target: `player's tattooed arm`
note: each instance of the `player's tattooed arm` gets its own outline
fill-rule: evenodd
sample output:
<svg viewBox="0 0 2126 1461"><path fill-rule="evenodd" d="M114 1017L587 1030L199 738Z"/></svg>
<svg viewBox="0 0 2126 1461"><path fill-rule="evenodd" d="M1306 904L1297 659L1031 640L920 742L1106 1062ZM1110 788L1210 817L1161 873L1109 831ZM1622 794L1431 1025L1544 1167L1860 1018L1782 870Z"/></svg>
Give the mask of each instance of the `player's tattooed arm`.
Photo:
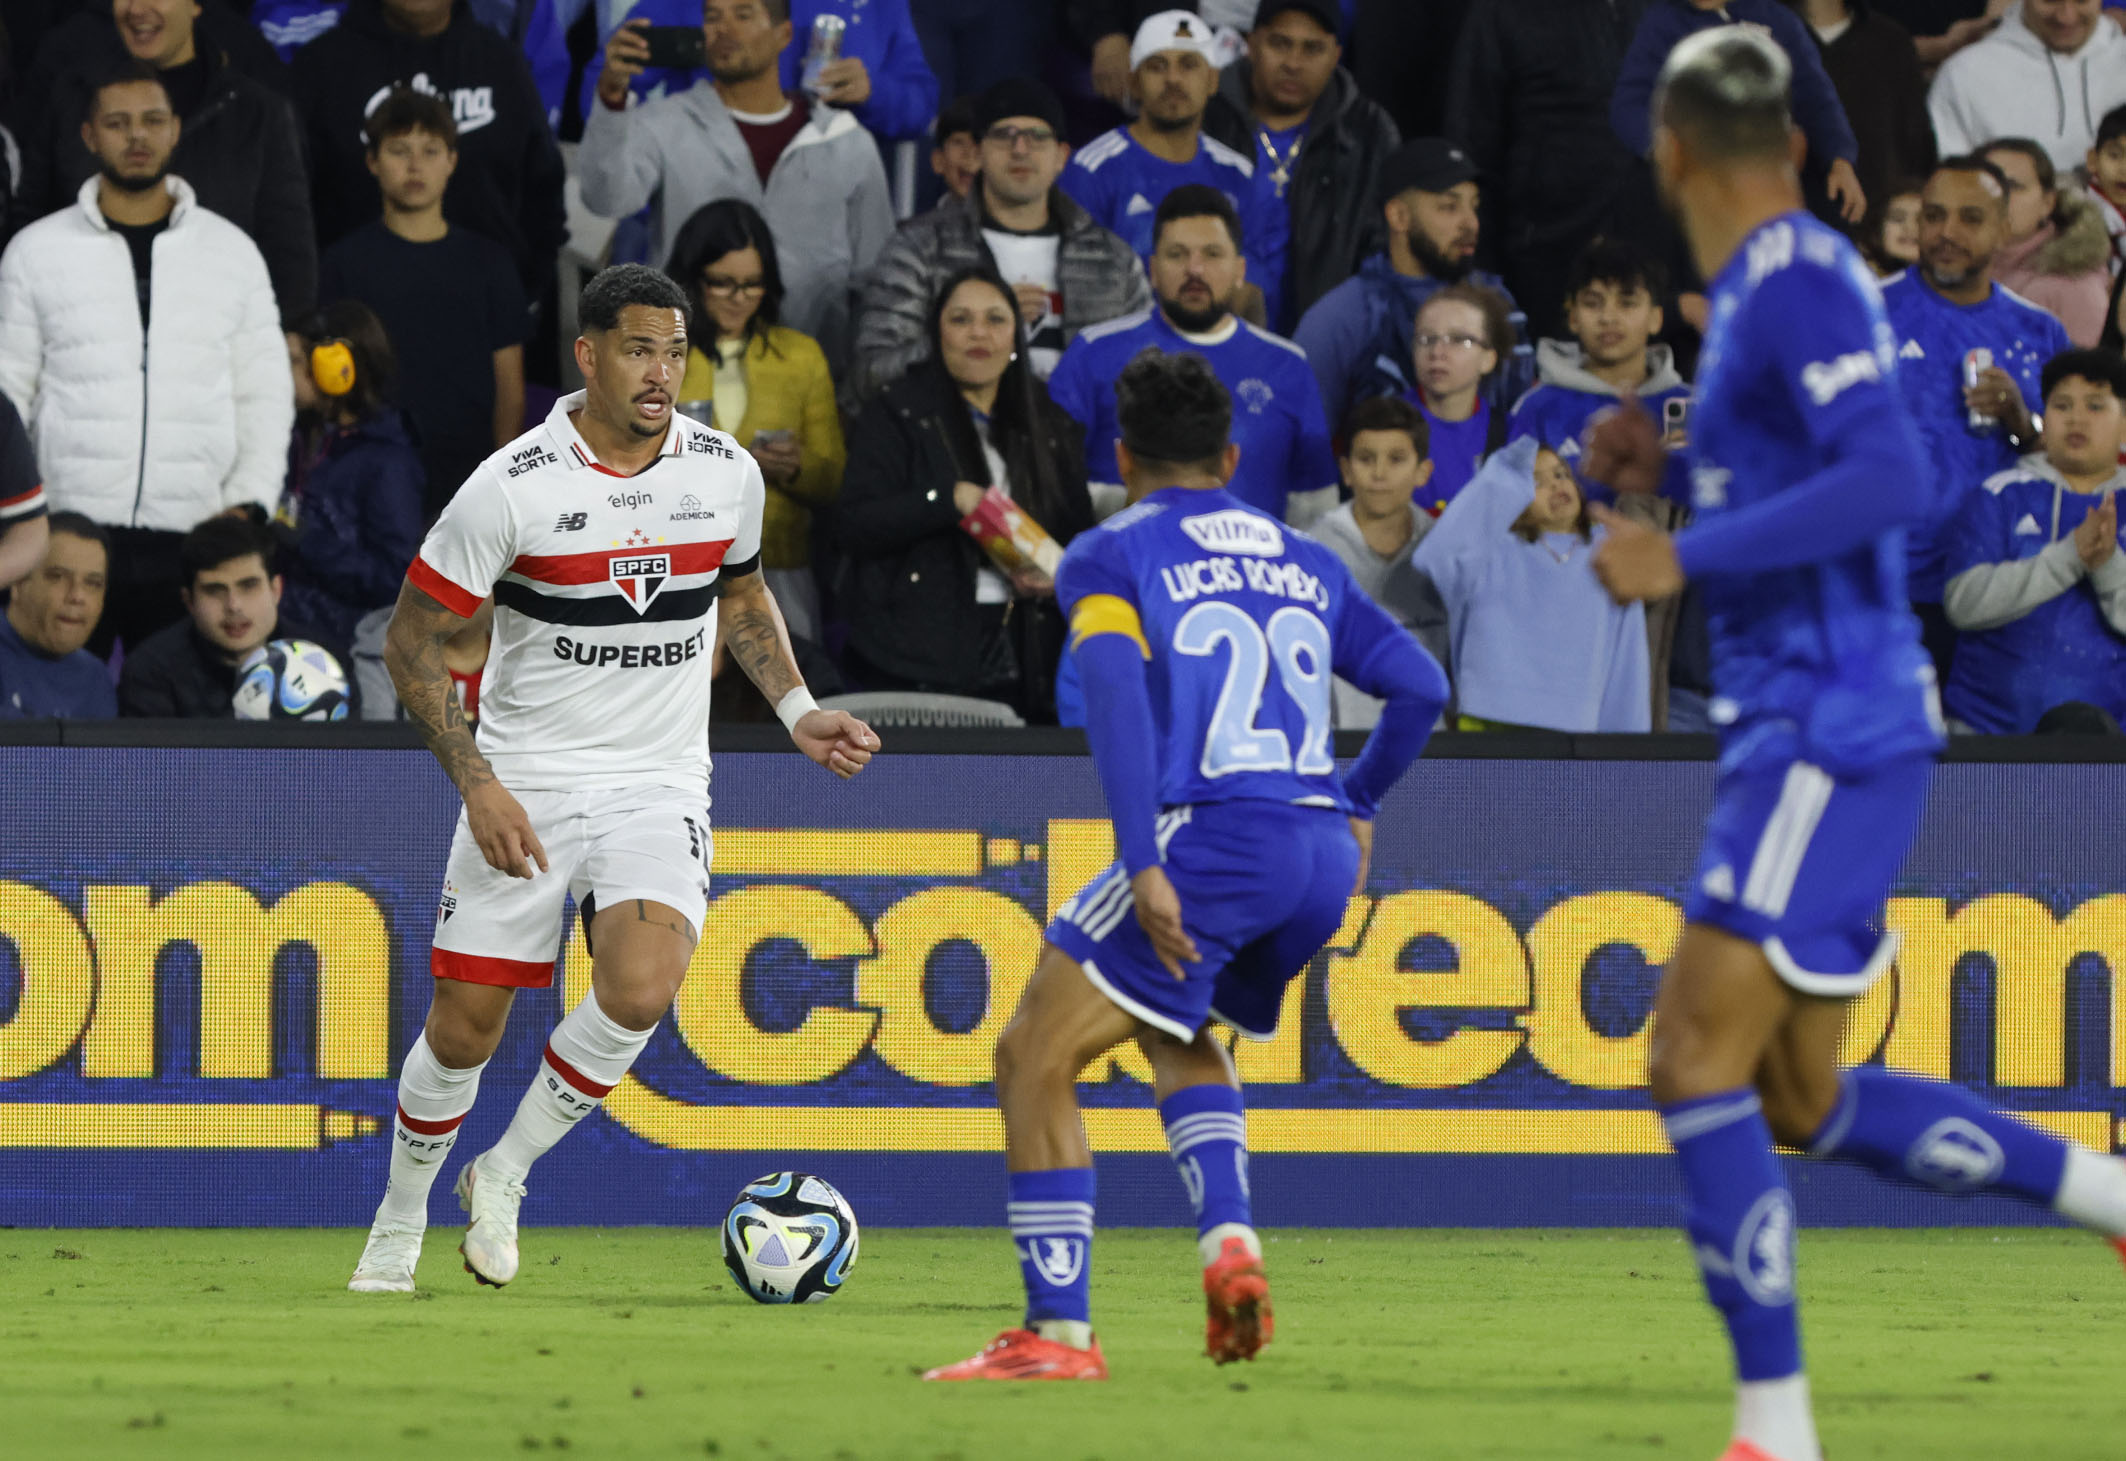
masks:
<svg viewBox="0 0 2126 1461"><path fill-rule="evenodd" d="M766 585L764 574L756 571L725 581L722 634L726 650L759 689L771 706L803 683L779 608Z"/></svg>
<svg viewBox="0 0 2126 1461"><path fill-rule="evenodd" d="M385 661L401 705L421 730L429 748L461 794L495 781L493 769L477 746L444 657L444 644L467 622L408 581L403 584L386 634Z"/></svg>
<svg viewBox="0 0 2126 1461"><path fill-rule="evenodd" d="M489 865L512 877L529 878L548 868L547 856L524 808L501 782L477 746L459 701L445 658L445 643L468 622L408 582L403 587L386 635L385 660L402 705L422 731L429 748L464 799L468 828Z"/></svg>

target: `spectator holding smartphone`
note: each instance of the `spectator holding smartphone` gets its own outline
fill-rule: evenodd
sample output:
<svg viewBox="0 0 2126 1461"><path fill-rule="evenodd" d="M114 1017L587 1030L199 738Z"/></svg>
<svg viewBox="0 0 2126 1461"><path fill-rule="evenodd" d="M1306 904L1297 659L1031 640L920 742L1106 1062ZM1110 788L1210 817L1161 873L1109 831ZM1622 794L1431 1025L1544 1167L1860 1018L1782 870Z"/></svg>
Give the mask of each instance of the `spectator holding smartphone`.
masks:
<svg viewBox="0 0 2126 1461"><path fill-rule="evenodd" d="M688 365L678 396L680 411L732 435L758 461L767 490L761 541L763 571L793 635L820 642L822 635L819 594L811 563L811 511L831 502L840 489L847 456L826 356L812 338L779 323L785 292L774 238L759 211L737 199L725 199L703 206L682 226L665 269L690 300Z"/></svg>
<svg viewBox="0 0 2126 1461"><path fill-rule="evenodd" d="M1618 606L1609 599L1587 565L1601 533L1569 465L1554 451L1527 437L1498 452L1449 504L1415 550L1412 562L1435 583L1449 616L1454 680L1463 730L1538 728L1567 732L1645 732L1652 726L1651 668L1643 605Z"/></svg>
<svg viewBox="0 0 2126 1461"><path fill-rule="evenodd" d="M2117 493L2126 486L2119 453L2126 444L2126 362L2109 350L2075 350L2053 357L2043 372L2044 447L1967 495L1949 533L1945 610L1962 636L1943 698L1953 727L1983 733L2030 734L2047 711L2066 702L2085 702L2126 717L2126 556L2119 552Z"/></svg>
<svg viewBox="0 0 2126 1461"><path fill-rule="evenodd" d="M853 564L845 603L850 625L847 656L852 677L868 688L956 693L1009 702L1037 721L1053 720L1053 685L1065 628L1053 602L1053 583L1035 574L1006 579L962 526L992 486L1002 490L1061 546L1094 524L1079 426L1055 404L1027 364L1016 295L995 273L973 267L947 279L931 315L929 357L872 401L852 428L848 469L837 517L838 542Z"/></svg>

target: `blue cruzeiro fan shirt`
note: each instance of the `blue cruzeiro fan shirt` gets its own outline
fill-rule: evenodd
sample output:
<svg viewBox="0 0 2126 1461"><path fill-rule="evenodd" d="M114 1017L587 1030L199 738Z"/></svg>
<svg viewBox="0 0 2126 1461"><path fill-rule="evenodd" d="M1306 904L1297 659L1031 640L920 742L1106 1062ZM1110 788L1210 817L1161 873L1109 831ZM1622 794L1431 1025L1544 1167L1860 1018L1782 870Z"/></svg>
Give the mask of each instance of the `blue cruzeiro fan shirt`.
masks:
<svg viewBox="0 0 2126 1461"><path fill-rule="evenodd" d="M1247 261L1247 279L1263 290L1266 321L1279 321L1290 226L1288 209L1264 174L1258 174L1254 160L1205 135L1199 135L1196 154L1189 162L1176 164L1157 157L1136 141L1126 126L1113 129L1075 153L1059 178L1059 186L1100 224L1119 236L1147 263L1152 252L1155 214L1168 193L1184 184L1206 184L1223 192L1236 209L1242 229L1241 252Z"/></svg>
<svg viewBox="0 0 2126 1461"><path fill-rule="evenodd" d="M1937 604L1942 598L1946 536L1965 496L1993 476L2016 465L2019 455L1998 423L1973 433L1963 399L1965 355L1974 348L1990 350L1994 364L2014 378L2031 413L2042 411L2041 374L2046 361L2071 347L2063 326L2049 312L1996 283L1985 301L1968 307L1954 304L1926 283L1917 270L1906 270L1881 285L1882 306L1898 339L1898 378L1925 450L1934 502L1925 522L1909 532L1908 586L1914 601Z"/></svg>
<svg viewBox="0 0 2126 1461"><path fill-rule="evenodd" d="M1936 749L1943 743L1932 675L1906 595L1904 526L1930 502L1919 439L1898 384L1897 344L1872 277L1848 241L1803 212L1773 218L1754 231L1710 285L1710 320L1700 361L1689 448L1696 522L1676 539L1685 574L1701 581L1709 620L1724 766L1797 758L1849 773Z"/></svg>
<svg viewBox="0 0 2126 1461"><path fill-rule="evenodd" d="M1193 352L1203 357L1232 397L1232 439L1241 449L1240 463L1228 489L1236 498L1280 519L1285 518L1287 494L1336 487L1339 473L1318 389L1301 349L1289 341L1229 316L1223 338L1183 335L1156 309L1086 328L1066 350L1047 384L1053 400L1085 428L1087 476L1094 483L1121 482L1113 446L1119 434L1115 411L1115 381L1129 361L1148 346L1170 353Z"/></svg>

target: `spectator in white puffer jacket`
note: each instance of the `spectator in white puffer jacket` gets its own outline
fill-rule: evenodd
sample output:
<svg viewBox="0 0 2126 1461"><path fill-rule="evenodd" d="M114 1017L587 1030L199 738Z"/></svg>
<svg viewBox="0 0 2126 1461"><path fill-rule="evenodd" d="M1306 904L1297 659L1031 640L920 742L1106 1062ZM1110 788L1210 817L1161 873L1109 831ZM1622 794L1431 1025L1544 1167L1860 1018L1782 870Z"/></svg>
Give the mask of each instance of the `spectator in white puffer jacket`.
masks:
<svg viewBox="0 0 2126 1461"><path fill-rule="evenodd" d="M240 228L198 205L188 184L166 174L180 126L160 77L140 62L129 62L94 89L80 135L100 170L79 192L78 204L27 226L0 257L0 386L27 420L51 507L78 512L109 529L112 540L107 610L92 649L104 654L114 638L134 646L180 616L178 548L184 533L204 518L232 510L270 511L279 494L295 407L274 295L262 255Z"/></svg>

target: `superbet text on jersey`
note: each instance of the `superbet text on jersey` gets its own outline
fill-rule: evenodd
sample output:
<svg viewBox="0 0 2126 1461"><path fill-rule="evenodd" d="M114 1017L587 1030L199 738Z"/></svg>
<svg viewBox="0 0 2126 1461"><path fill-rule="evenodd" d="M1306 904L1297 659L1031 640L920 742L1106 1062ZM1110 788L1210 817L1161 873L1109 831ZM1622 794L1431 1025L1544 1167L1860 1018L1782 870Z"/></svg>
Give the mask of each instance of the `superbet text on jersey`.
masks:
<svg viewBox="0 0 2126 1461"><path fill-rule="evenodd" d="M597 462L570 420L585 400L581 392L560 399L544 424L489 457L452 499L408 573L409 582L455 612L469 616L490 592L495 600L493 643L481 683L479 746L510 789L584 790L650 784L705 790L709 766L707 732L718 576L757 570L765 488L757 465L729 436L683 417L673 418L660 456L643 472L624 477Z"/></svg>

